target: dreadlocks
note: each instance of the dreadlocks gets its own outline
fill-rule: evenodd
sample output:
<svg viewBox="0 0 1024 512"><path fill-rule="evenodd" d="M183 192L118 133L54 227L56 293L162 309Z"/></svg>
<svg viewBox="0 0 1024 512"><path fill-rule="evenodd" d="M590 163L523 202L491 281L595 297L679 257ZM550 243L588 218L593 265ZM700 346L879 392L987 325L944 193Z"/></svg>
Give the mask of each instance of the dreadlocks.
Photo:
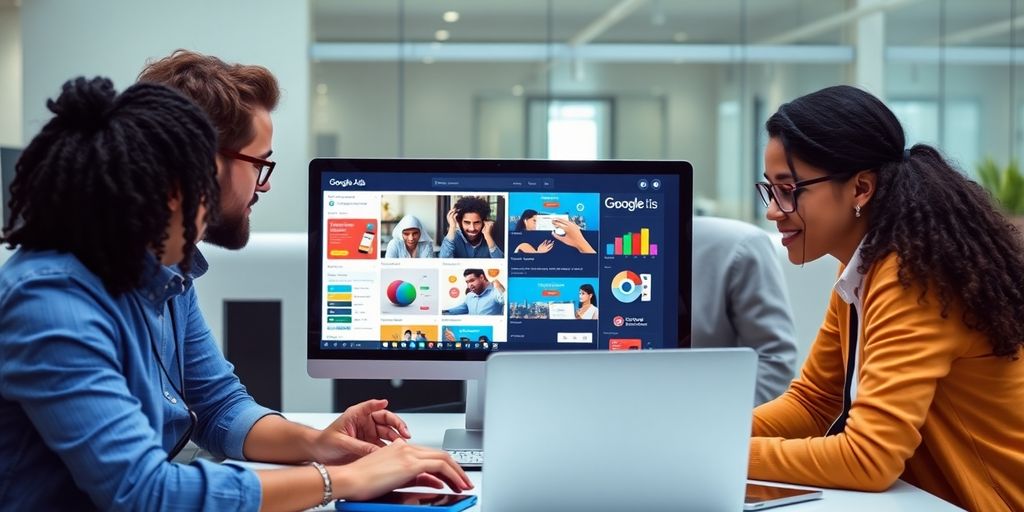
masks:
<svg viewBox="0 0 1024 512"><path fill-rule="evenodd" d="M109 292L115 296L137 287L143 277L146 251L153 251L158 261L163 254L167 228L172 214L167 201L174 196L181 202L185 240L184 257L178 267L187 273L198 234L194 221L201 203L212 213L217 211L219 191L216 179L216 134L204 113L177 92L162 85L139 83L117 95L109 78L78 78L66 82L58 99L46 102L54 116L24 151L16 165L9 203L11 213L0 238L10 248L70 252L102 280Z"/></svg>

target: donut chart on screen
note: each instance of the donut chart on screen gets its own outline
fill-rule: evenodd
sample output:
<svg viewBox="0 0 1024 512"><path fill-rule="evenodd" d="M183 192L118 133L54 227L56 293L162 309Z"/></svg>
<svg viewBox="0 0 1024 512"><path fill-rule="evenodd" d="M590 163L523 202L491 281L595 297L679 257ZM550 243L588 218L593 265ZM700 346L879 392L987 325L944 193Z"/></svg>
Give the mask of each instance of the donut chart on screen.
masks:
<svg viewBox="0 0 1024 512"><path fill-rule="evenodd" d="M628 270L624 270L615 275L611 283L611 291L616 300L623 303L631 303L640 298L642 291L642 284L640 276L634 272Z"/></svg>
<svg viewBox="0 0 1024 512"><path fill-rule="evenodd" d="M399 280L396 280L391 282L387 289L387 297L392 304L403 307L408 306L414 302L417 295L415 286L408 282Z"/></svg>

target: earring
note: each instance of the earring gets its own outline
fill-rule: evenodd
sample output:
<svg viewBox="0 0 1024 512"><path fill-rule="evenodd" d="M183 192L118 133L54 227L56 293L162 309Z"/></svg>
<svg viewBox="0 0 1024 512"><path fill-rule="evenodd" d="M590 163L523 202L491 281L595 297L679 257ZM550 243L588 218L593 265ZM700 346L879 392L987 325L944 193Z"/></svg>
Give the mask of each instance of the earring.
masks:
<svg viewBox="0 0 1024 512"><path fill-rule="evenodd" d="M860 218L861 216L861 207L860 205L856 205L855 208L855 216L856 218Z"/></svg>

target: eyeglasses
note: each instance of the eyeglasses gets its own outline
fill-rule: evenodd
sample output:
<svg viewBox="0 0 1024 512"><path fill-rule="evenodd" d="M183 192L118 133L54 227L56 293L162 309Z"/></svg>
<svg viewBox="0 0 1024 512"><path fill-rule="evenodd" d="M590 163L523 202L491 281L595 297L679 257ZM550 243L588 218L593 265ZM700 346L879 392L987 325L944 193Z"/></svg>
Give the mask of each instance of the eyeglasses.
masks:
<svg viewBox="0 0 1024 512"><path fill-rule="evenodd" d="M811 185L828 181L839 179L843 179L853 175L857 171L853 172L839 173L811 179L799 181L792 183L779 183L759 182L755 184L763 203L766 207L770 207L770 204L773 200L783 213L793 213L797 208L797 195L802 189Z"/></svg>
<svg viewBox="0 0 1024 512"><path fill-rule="evenodd" d="M224 157L240 160L245 162L252 163L258 172L257 177L257 186L264 186L267 182L277 162L275 162L229 150L221 149L217 151Z"/></svg>

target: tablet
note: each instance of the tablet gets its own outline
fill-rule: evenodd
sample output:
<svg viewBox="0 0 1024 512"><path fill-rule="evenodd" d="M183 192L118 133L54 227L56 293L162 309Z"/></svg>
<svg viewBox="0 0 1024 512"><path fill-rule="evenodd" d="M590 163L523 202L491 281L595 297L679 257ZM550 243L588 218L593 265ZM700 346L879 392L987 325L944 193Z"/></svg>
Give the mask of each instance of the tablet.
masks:
<svg viewBox="0 0 1024 512"><path fill-rule="evenodd" d="M814 500L823 498L821 490L796 489L756 484L747 484L744 505L744 510L761 510L791 504Z"/></svg>
<svg viewBox="0 0 1024 512"><path fill-rule="evenodd" d="M422 493L395 491L378 498L366 501L336 501L336 510L346 512L456 512L464 510L476 504L478 498L474 495L458 494Z"/></svg>

